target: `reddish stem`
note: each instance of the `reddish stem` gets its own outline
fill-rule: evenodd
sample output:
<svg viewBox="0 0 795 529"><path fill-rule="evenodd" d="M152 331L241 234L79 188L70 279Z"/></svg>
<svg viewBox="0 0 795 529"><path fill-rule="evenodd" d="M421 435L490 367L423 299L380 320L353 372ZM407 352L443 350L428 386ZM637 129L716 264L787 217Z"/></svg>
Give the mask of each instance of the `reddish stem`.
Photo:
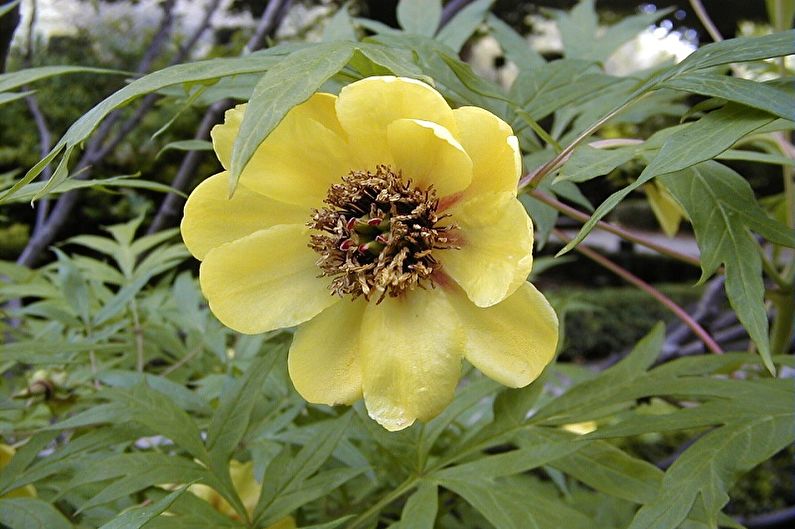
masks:
<svg viewBox="0 0 795 529"><path fill-rule="evenodd" d="M711 351L716 354L723 354L723 351L705 329L682 308L672 300L654 287L604 256L582 245L578 245L574 249L653 297L664 306L673 312L705 345ZM553 233L564 242L570 242L569 238L559 230L553 228Z"/></svg>

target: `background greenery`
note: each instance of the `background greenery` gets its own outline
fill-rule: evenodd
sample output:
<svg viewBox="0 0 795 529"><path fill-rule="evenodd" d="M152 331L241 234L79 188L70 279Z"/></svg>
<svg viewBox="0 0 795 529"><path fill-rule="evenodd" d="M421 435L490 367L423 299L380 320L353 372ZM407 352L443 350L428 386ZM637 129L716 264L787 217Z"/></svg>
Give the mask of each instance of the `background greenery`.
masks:
<svg viewBox="0 0 795 529"><path fill-rule="evenodd" d="M264 21L270 5L274 20L252 54L239 54L244 43L253 44L250 29L215 34L207 57L180 57L179 44L191 36L173 36L142 72L141 57L156 46L171 3L163 2L163 24L153 28L142 49L97 49L89 34L16 47L0 77L0 525L14 529L98 528L332 527L373 528L683 528L785 526L793 521L793 315L792 71L783 58L795 54L794 3L785 0L768 1L760 16L769 16L769 30L758 26L756 36L703 46L681 63L672 61L620 76L605 69L609 56L649 26L673 13L621 11L609 2L567 4L571 11L480 1L327 4L323 16L280 34L288 13L278 13L289 2L240 2L234 6ZM219 324L205 306L195 280L196 269L173 226L179 218L162 205L169 185L184 192L213 172L218 164L207 150L207 125L219 121L223 107L250 98L250 112L261 117L243 145L256 146L290 108L318 89L334 91L361 76L392 73L431 81L454 105L482 105L514 125L531 175L522 182L522 198L536 224L539 253L533 279L553 301L563 322L559 359L540 380L519 391L501 388L471 369L462 383L455 401L439 418L398 433L387 433L368 418L361 404L349 409L307 405L294 391L285 370L290 331L240 337ZM697 240L700 260L673 251L660 258L634 252L626 245L609 256L620 275L573 253L563 238L583 239L599 218L621 236L627 226L655 229L661 221L683 222L678 239ZM723 354L714 354L650 294L665 294L715 339ZM524 35L553 20L562 37L559 51L541 52L530 46ZM71 213L57 223L39 219L30 202L51 212L75 196ZM500 53L476 74L479 41L494 38ZM44 150L30 97L35 97L53 140ZM651 241L651 234L632 231L635 248ZM45 158L56 170L38 182ZM657 182L667 202L642 185ZM13 17L14 2L0 6L4 17ZM717 24L722 32L733 31L738 20ZM104 157L89 154L111 144ZM251 149L235 151L243 163ZM515 81L502 75L515 66Z"/></svg>

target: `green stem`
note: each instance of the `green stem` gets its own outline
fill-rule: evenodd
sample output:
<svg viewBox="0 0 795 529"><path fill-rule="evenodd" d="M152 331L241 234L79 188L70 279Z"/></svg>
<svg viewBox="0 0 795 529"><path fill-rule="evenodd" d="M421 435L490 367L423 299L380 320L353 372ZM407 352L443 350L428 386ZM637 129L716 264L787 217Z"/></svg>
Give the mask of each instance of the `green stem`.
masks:
<svg viewBox="0 0 795 529"><path fill-rule="evenodd" d="M705 8L700 0L690 0L691 7L707 31L715 42L720 42L724 39L720 32L708 15Z"/></svg>
<svg viewBox="0 0 795 529"><path fill-rule="evenodd" d="M552 146L556 153L560 153L563 149L558 142L536 122L529 113L518 107L514 107L514 112L545 142L549 145Z"/></svg>
<svg viewBox="0 0 795 529"><path fill-rule="evenodd" d="M382 509L415 487L419 479L417 476L411 476L391 492L383 497L369 508L354 519L347 527L347 529L357 529L366 525L372 517L377 515Z"/></svg>
<svg viewBox="0 0 795 529"><path fill-rule="evenodd" d="M132 300L130 306L133 322L133 326L132 330L136 349L136 368L137 372L142 373L144 370L145 362L144 353L143 330L140 324L140 320L135 300Z"/></svg>

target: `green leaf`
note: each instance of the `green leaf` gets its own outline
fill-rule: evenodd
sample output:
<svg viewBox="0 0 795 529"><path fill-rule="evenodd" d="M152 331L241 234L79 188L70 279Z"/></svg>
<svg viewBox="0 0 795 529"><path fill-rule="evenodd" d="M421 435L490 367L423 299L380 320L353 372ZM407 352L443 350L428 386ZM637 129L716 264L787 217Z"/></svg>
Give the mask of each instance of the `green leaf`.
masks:
<svg viewBox="0 0 795 529"><path fill-rule="evenodd" d="M492 34L499 43L508 59L516 64L520 71L524 72L544 65L546 62L541 55L532 48L529 43L510 26L491 13L487 18L487 23L491 29Z"/></svg>
<svg viewBox="0 0 795 529"><path fill-rule="evenodd" d="M567 13L561 11L556 13L557 24L560 31L564 53L567 58L581 59L604 62L611 54L623 44L636 36L657 20L671 12L671 8L659 10L651 13L643 13L622 18L620 22L606 29L600 34L597 15L594 5L594 0L581 0L574 8Z"/></svg>
<svg viewBox="0 0 795 529"><path fill-rule="evenodd" d="M454 400L441 414L425 424L420 433L419 450L422 454L428 454L439 437L448 427L452 423L467 411L479 403L496 389L498 385L489 379L484 378L468 385L458 392Z"/></svg>
<svg viewBox="0 0 795 529"><path fill-rule="evenodd" d="M795 16L795 0L766 0L766 5L769 18L776 30L781 31L792 27L793 19Z"/></svg>
<svg viewBox="0 0 795 529"><path fill-rule="evenodd" d="M554 182L567 181L579 183L601 176L606 175L618 167L634 158L637 154L638 148L634 147L621 147L613 149L597 149L587 145L583 145L574 150L573 154L561 169Z"/></svg>
<svg viewBox="0 0 795 529"><path fill-rule="evenodd" d="M45 66L41 67L30 68L14 72L0 74L0 93L47 78L61 75L77 73L86 73L112 75L134 75L128 72L117 70L79 66Z"/></svg>
<svg viewBox="0 0 795 529"><path fill-rule="evenodd" d="M93 325L96 326L102 325L118 315L126 308L128 304L147 284L153 275L145 274L138 277L126 285L115 294L112 299L106 302L100 311L95 314L93 320Z"/></svg>
<svg viewBox="0 0 795 529"><path fill-rule="evenodd" d="M463 498L476 509L491 523L498 529L539 529L539 525L528 503L525 491L510 488L492 481L479 479L474 476L467 480L442 480L441 484Z"/></svg>
<svg viewBox="0 0 795 529"><path fill-rule="evenodd" d="M494 455L489 455L470 462L446 468L433 473L430 477L440 480L460 480L465 481L468 477L476 476L480 479L492 479L522 473L559 459L581 448L577 443L572 442L571 438L564 436L558 439L552 439L543 432L544 428L529 428L521 434L521 448Z"/></svg>
<svg viewBox="0 0 795 529"><path fill-rule="evenodd" d="M299 489L305 480L319 469L328 458L344 435L349 426L352 415L350 412L337 419L319 422L315 437L306 444L302 448L295 457L284 459L278 466L282 467L279 472L274 472L273 464L266 471L266 476L254 514L255 523L258 523L271 514L271 510L279 497ZM289 457L289 452L282 452Z"/></svg>
<svg viewBox="0 0 795 529"><path fill-rule="evenodd" d="M782 155L763 153L738 149L730 149L717 156L716 159L721 160L736 160L787 166L795 166L795 161L791 158Z"/></svg>
<svg viewBox="0 0 795 529"><path fill-rule="evenodd" d="M544 381L546 377L544 373L539 378L523 388L506 388L498 395L494 402L494 406L495 424L514 427L522 424L526 421L531 409L543 392Z"/></svg>
<svg viewBox="0 0 795 529"><path fill-rule="evenodd" d="M245 111L238 135L235 139L231 159L230 182L230 193L234 191L243 169L259 146L284 117L290 109L308 99L321 85L345 66L352 56L354 48L350 42L333 42L318 45L292 53L268 71L257 84Z"/></svg>
<svg viewBox="0 0 795 529"><path fill-rule="evenodd" d="M434 529L435 523L438 507L438 490L436 485L426 481L420 483L417 489L408 499L402 511L399 527L402 529Z"/></svg>
<svg viewBox="0 0 795 529"><path fill-rule="evenodd" d="M27 91L23 92L14 92L0 93L0 105L15 101L28 96L36 92L34 91Z"/></svg>
<svg viewBox="0 0 795 529"><path fill-rule="evenodd" d="M186 490L188 485L184 485L153 504L146 507L135 508L125 512L100 527L99 529L140 529L146 525L149 521L157 517L171 506Z"/></svg>
<svg viewBox="0 0 795 529"><path fill-rule="evenodd" d="M773 242L792 247L795 243L792 231L769 217L756 202L750 185L739 175L732 170L716 162L705 162L683 171L665 176L663 182L691 219L701 253L702 281L714 273L721 264L725 265L726 293L739 318L756 344L768 370L775 372L770 356L767 313L764 304L764 284L762 278L762 265L757 243L748 230L754 230Z"/></svg>
<svg viewBox="0 0 795 529"><path fill-rule="evenodd" d="M169 86L180 85L191 82L210 81L223 77L264 71L279 62L279 56L286 48L278 46L265 51L253 53L247 56L238 58L222 58L172 66L152 73L138 79L113 94L95 106L69 127L66 133L44 158L32 168L11 188L0 195L0 203L4 202L20 188L31 182L65 149L72 149L83 142L109 113L128 104L136 98ZM89 71L93 70L80 67L43 67L44 69L32 69L5 75L10 76L23 75L19 78L0 76L0 87L4 86L2 82L16 86L30 82L39 78L74 71ZM61 71L65 68L69 71Z"/></svg>
<svg viewBox="0 0 795 529"><path fill-rule="evenodd" d="M54 249L58 259L58 264L60 285L67 303L84 324L88 325L90 321L91 300L87 283L81 272L67 256L60 250Z"/></svg>
<svg viewBox="0 0 795 529"><path fill-rule="evenodd" d="M17 488L43 479L63 470L74 466L74 462L82 453L124 443L141 436L145 433L138 429L127 426L120 427L110 427L94 429L82 435L71 437L68 443L46 457L40 459L30 466L21 474L17 476L7 489L0 489L0 492ZM9 467L5 467L3 475L5 481L6 471Z"/></svg>
<svg viewBox="0 0 795 529"><path fill-rule="evenodd" d="M494 0L476 0L459 11L439 32L436 39L448 46L455 51L459 52L463 46L482 23Z"/></svg>
<svg viewBox="0 0 795 529"><path fill-rule="evenodd" d="M154 453L139 453L137 454L124 454L108 457L100 461L90 461L66 487L70 488L89 483L116 478L120 478L103 487L93 496L80 506L79 512L123 498L155 485L167 483L187 483L199 481L217 488L209 472L202 466L188 459L176 456Z"/></svg>
<svg viewBox="0 0 795 529"><path fill-rule="evenodd" d="M0 496L4 495L17 488L22 485L14 483L16 479L24 473L42 450L58 435L54 432L43 432L34 435L22 447L18 449L14 456L8 464L4 466L0 475Z"/></svg>
<svg viewBox="0 0 795 529"><path fill-rule="evenodd" d="M20 187L5 203L20 203L31 202L41 197L46 193L49 197L77 189L91 188L101 190L108 190L114 188L136 188L165 193L174 193L187 198L185 193L161 183L141 179L134 175L121 175L119 176L100 179L80 180L66 180L52 186L45 190L46 182L34 182Z"/></svg>
<svg viewBox="0 0 795 529"><path fill-rule="evenodd" d="M431 37L436 33L440 23L442 11L441 0L400 0L397 7L397 19L400 25L406 32Z"/></svg>
<svg viewBox="0 0 795 529"><path fill-rule="evenodd" d="M701 47L684 59L674 70L679 73L737 62L745 62L795 54L795 30L789 30L768 35L751 37L739 37L705 45Z"/></svg>
<svg viewBox="0 0 795 529"><path fill-rule="evenodd" d="M633 191L657 176L682 170L715 157L729 148L740 139L774 120L769 113L732 103L730 103L721 109L713 112L675 134L668 137L659 153L642 172L635 182L612 194L600 205L574 238L557 255L567 253L583 240L598 222L622 200Z"/></svg>
<svg viewBox="0 0 795 529"><path fill-rule="evenodd" d="M786 391L782 391L781 401L786 411L773 414L761 410L757 416L713 430L690 446L674 463L666 473L659 491L655 498L640 509L633 520L630 529L675 529L683 521L694 505L703 505L711 525L716 525L717 514L729 500L727 492L733 481L740 475L772 456L795 440L795 415L792 411L791 403L795 397L795 393L790 386Z"/></svg>
<svg viewBox="0 0 795 529"><path fill-rule="evenodd" d="M218 511L206 501L189 492L177 498L168 510L169 516L158 517L150 521L145 525L145 529L243 529L247 526Z"/></svg>
<svg viewBox="0 0 795 529"><path fill-rule="evenodd" d="M349 3L342 4L332 18L329 20L324 29L322 41L326 42L346 40L351 41L357 41L356 31L349 13Z"/></svg>
<svg viewBox="0 0 795 529"><path fill-rule="evenodd" d="M423 73L422 69L413 62L410 51L399 49L395 49L368 42L366 43L357 43L357 55L360 53L372 63L381 67L395 75L418 79L431 85L435 85L433 79Z"/></svg>
<svg viewBox="0 0 795 529"><path fill-rule="evenodd" d="M575 445L571 452L549 464L598 491L636 503L645 503L652 500L658 491L663 472L655 466L647 462L629 455L613 445L603 441L589 442L578 442L572 434L546 429L545 433L549 436L549 442L567 440L568 444ZM524 448L525 444L520 437L519 445Z"/></svg>
<svg viewBox="0 0 795 529"><path fill-rule="evenodd" d="M520 73L511 88L509 98L517 103L537 122L568 104L579 100L587 95L591 97L600 90L611 86L616 78L603 74L592 62L572 59L563 59L544 64L529 71Z"/></svg>
<svg viewBox="0 0 795 529"><path fill-rule="evenodd" d="M278 496L269 507L260 524L265 527L276 522L297 509L319 498L327 496L348 481L364 472L368 468L364 467L358 469L338 468L318 473L317 475L302 482L300 486L296 486Z"/></svg>
<svg viewBox="0 0 795 529"><path fill-rule="evenodd" d="M740 78L728 76L719 76L712 73L696 72L669 80L661 84L660 88L668 88L713 97L724 99L762 110L791 121L795 121L795 106L793 102L795 96L792 91L784 89L768 83L762 83Z"/></svg>
<svg viewBox="0 0 795 529"><path fill-rule="evenodd" d="M201 461L207 461L207 454L198 429L188 413L176 406L172 400L162 393L142 383L130 389L112 389L106 391L106 395L122 410L112 422L134 421L145 426L157 434L163 435Z"/></svg>
<svg viewBox="0 0 795 529"><path fill-rule="evenodd" d="M113 387L131 388L140 384L145 384L170 398L178 407L188 411L205 414L210 412L210 407L201 397L186 387L161 376L130 371L120 370L107 370L98 374L97 378L103 383Z"/></svg>
<svg viewBox="0 0 795 529"><path fill-rule="evenodd" d="M265 379L272 369L278 355L270 354L256 359L248 369L243 379L235 387L227 387L221 394L219 406L212 419L207 432L207 447L211 460L216 467L225 467L244 435L249 423L251 413L261 394Z"/></svg>
<svg viewBox="0 0 795 529"><path fill-rule="evenodd" d="M0 498L0 522L10 529L72 529L73 525L58 511L48 502L35 498Z"/></svg>
<svg viewBox="0 0 795 529"><path fill-rule="evenodd" d="M191 139L189 140L182 140L169 143L162 147L155 157L157 159L165 152L169 150L192 151L213 151L212 142L205 140Z"/></svg>
<svg viewBox="0 0 795 529"><path fill-rule="evenodd" d="M20 4L21 0L14 0L0 7L0 17L4 16L10 12Z"/></svg>
<svg viewBox="0 0 795 529"><path fill-rule="evenodd" d="M310 526L302 526L301 529L335 529L341 525L345 522L351 519L355 515L348 515L337 519L330 522L319 524L314 524Z"/></svg>
<svg viewBox="0 0 795 529"><path fill-rule="evenodd" d="M644 373L649 366L656 360L662 347L664 338L664 324L658 323L644 338L637 343L630 354L617 364L604 371L598 377L577 384L561 396L551 401L541 408L532 418L533 423L558 425L585 420L579 415L586 414L590 411L598 412L600 408L595 408L593 404L602 400L609 400L612 396L620 393L624 387L631 386L638 376Z"/></svg>

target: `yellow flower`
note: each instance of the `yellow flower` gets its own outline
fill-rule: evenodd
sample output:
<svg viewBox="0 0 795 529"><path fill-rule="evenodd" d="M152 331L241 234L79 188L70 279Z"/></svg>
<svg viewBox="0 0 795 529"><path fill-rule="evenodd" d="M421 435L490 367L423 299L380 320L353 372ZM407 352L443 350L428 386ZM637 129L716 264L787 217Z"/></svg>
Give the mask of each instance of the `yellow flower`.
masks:
<svg viewBox="0 0 795 529"><path fill-rule="evenodd" d="M299 324L289 354L289 373L298 392L311 403L350 404L363 397L370 416L391 431L437 416L453 398L463 357L492 379L512 387L524 387L536 378L553 357L557 341L557 317L545 298L526 279L532 265L532 223L515 195L522 164L517 140L509 125L487 111L474 107L451 108L438 92L420 81L395 77L370 77L345 86L337 96L320 92L292 110L260 146L244 170L233 198L227 199L228 173L212 176L195 189L187 202L181 227L186 246L202 262L199 282L213 312L224 324L240 332L254 334ZM229 169L232 146L239 130L245 104L226 112L225 122L212 130L213 146L224 168Z"/></svg>

